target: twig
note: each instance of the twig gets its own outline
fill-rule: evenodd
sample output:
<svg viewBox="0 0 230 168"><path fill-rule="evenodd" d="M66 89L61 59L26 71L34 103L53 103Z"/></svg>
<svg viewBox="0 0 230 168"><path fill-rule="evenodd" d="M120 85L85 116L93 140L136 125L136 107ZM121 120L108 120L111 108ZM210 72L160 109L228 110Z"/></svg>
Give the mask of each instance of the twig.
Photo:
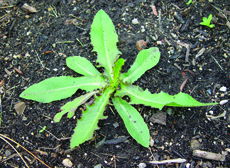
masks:
<svg viewBox="0 0 230 168"><path fill-rule="evenodd" d="M211 152L204 151L198 150L194 150L193 152L193 156L198 157L200 157L206 159L218 161L225 161L225 156L227 155L227 151L223 151L222 154L219 154Z"/></svg>
<svg viewBox="0 0 230 168"><path fill-rule="evenodd" d="M223 72L224 70L218 62L213 56L211 56L219 67L220 67L220 68Z"/></svg>
<svg viewBox="0 0 230 168"><path fill-rule="evenodd" d="M16 6L14 5L12 6L10 6L0 7L0 9L11 8Z"/></svg>
<svg viewBox="0 0 230 168"><path fill-rule="evenodd" d="M2 112L1 99L1 93L0 96L0 128L1 126L2 116Z"/></svg>
<svg viewBox="0 0 230 168"><path fill-rule="evenodd" d="M225 18L228 22L229 22L226 16L223 12L224 11L219 8L213 5L211 6L213 7L221 13Z"/></svg>
<svg viewBox="0 0 230 168"><path fill-rule="evenodd" d="M185 62L189 62L189 57L190 49L190 45L187 45L186 49L187 49L186 53Z"/></svg>
<svg viewBox="0 0 230 168"><path fill-rule="evenodd" d="M1 139L6 142L9 146L11 146L18 155L22 160L26 166L28 168L29 168L29 166L25 161L22 156L17 150L17 149L14 148L14 146L12 146L12 144L4 138L3 138L1 134L0 139Z"/></svg>
<svg viewBox="0 0 230 168"><path fill-rule="evenodd" d="M185 87L185 83L186 84L188 79L185 79L185 80L180 87L180 91L182 92L184 87Z"/></svg>
<svg viewBox="0 0 230 168"><path fill-rule="evenodd" d="M59 141L64 140L71 139L71 137L63 138L58 138L50 132L47 130L43 130L47 132L51 135L57 140ZM40 126L38 126L41 128L44 128Z"/></svg>
<svg viewBox="0 0 230 168"><path fill-rule="evenodd" d="M50 168L47 164L45 164L42 160L37 157L32 153L29 151L24 147L12 139L7 137L8 136L4 136L3 134L0 134L0 138L10 145L18 154L20 156L21 156L17 151L6 139L7 139L13 142L22 148L30 154L40 162L47 167ZM21 157L21 158L28 168L30 167L26 164L26 163L24 159Z"/></svg>
<svg viewBox="0 0 230 168"><path fill-rule="evenodd" d="M56 18L58 17L56 10L56 8L54 11L54 8L50 6L50 7ZM52 14L51 13L51 15L52 15Z"/></svg>
<svg viewBox="0 0 230 168"><path fill-rule="evenodd" d="M147 163L154 164L158 164L156 165L161 164L165 164L178 163L182 163L186 162L186 159L183 159L179 158L177 159L173 159L158 161L150 161Z"/></svg>
<svg viewBox="0 0 230 168"><path fill-rule="evenodd" d="M41 65L42 65L43 69L45 68L40 59L37 52L35 50L36 54L36 55L38 59L39 60Z"/></svg>
<svg viewBox="0 0 230 168"><path fill-rule="evenodd" d="M83 48L83 45L79 39L77 38L76 37L77 40L81 45Z"/></svg>

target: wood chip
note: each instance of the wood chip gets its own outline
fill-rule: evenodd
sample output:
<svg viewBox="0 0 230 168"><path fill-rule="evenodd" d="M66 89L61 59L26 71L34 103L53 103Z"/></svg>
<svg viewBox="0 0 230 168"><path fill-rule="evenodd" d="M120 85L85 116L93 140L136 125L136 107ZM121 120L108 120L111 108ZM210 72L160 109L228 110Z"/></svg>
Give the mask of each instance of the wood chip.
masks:
<svg viewBox="0 0 230 168"><path fill-rule="evenodd" d="M22 6L22 8L23 10L29 13L34 13L38 12L34 7L30 6L26 3Z"/></svg>
<svg viewBox="0 0 230 168"><path fill-rule="evenodd" d="M227 155L227 151L223 151L222 154L219 154L211 152L204 151L198 150L194 150L193 152L193 156L202 158L212 160L221 161L225 161L225 156Z"/></svg>
<svg viewBox="0 0 230 168"><path fill-rule="evenodd" d="M11 72L7 69L6 68L4 69L6 73L10 76L11 74Z"/></svg>
<svg viewBox="0 0 230 168"><path fill-rule="evenodd" d="M194 57L197 58L203 54L205 50L205 48L203 48L197 53L198 54Z"/></svg>

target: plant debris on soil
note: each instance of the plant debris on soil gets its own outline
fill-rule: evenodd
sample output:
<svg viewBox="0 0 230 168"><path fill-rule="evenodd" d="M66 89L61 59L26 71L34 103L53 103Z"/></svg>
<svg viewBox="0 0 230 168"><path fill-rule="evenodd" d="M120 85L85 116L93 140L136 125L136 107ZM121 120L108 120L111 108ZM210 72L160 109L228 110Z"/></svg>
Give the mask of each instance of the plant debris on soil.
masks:
<svg viewBox="0 0 230 168"><path fill-rule="evenodd" d="M230 61L230 0L194 0L187 6L187 0L55 0L48 1L40 0L15 1L11 0L0 0L0 94L1 140L0 163L1 167L98 167L114 167L118 168L139 167L230 167ZM59 123L54 123L53 118L65 103L80 95L85 93L79 89L72 98L45 104L19 98L20 93L33 84L54 76L80 76L66 66L66 58L70 56L81 56L87 58L91 63L96 64L96 55L92 50L89 32L94 16L101 8L110 16L115 26L119 39L118 48L122 53L121 57L126 60L123 71L127 71L133 63L140 49L152 47L159 47L161 54L161 58L157 66L147 71L135 84L144 89L148 89L152 93L166 92L172 95L181 91L204 103L213 102L218 102L220 105L197 108L182 108L164 107L162 111L141 105L135 106L148 124L151 136L149 148L145 148L138 144L128 133L121 118L112 105L103 113L109 117L99 122L100 129L94 133L94 138L71 150L69 140L77 123L77 119L81 117L84 106L77 109L75 118L70 119L63 117ZM211 23L216 25L212 28L200 25L203 17L208 17L211 13L213 17Z"/></svg>

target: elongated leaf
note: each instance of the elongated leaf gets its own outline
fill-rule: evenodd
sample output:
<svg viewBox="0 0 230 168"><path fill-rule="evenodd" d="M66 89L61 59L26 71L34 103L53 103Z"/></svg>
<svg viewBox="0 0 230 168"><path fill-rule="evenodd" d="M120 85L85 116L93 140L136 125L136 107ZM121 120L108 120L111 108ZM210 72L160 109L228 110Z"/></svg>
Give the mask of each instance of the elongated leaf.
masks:
<svg viewBox="0 0 230 168"><path fill-rule="evenodd" d="M72 101L67 103L63 106L61 108L62 111L56 114L54 118L54 122L59 122L61 120L62 116L66 114L67 112L68 114L67 118L72 118L74 115L76 110L79 106L83 104L92 96L98 92L99 91L94 91L90 92L77 98Z"/></svg>
<svg viewBox="0 0 230 168"><path fill-rule="evenodd" d="M88 76L95 76L100 74L100 73L91 63L91 62L86 59L86 58L78 56L71 56L73 57L68 57L66 60L66 62L67 66L76 72L83 75Z"/></svg>
<svg viewBox="0 0 230 168"><path fill-rule="evenodd" d="M106 106L109 102L110 94L114 91L109 88L107 88L103 94L99 97L96 97L95 102L92 106L87 106L86 112L85 110L82 114L82 115L81 119L78 120L77 125L74 130L74 134L72 136L70 146L72 148L81 144L91 139L95 130L99 129L98 125L97 124L100 119L105 119L108 117L103 116L103 113L106 107Z"/></svg>
<svg viewBox="0 0 230 168"><path fill-rule="evenodd" d="M123 79L123 82L133 83L134 82L144 74L147 70L152 68L153 67L159 62L160 56L160 52L158 48L156 47L152 47L152 48L141 50L137 56L137 57L134 63L128 71L127 73L121 74L121 79Z"/></svg>
<svg viewBox="0 0 230 168"><path fill-rule="evenodd" d="M87 91L91 91L95 89L104 87L107 84L101 76L89 77L85 76L76 78L68 76L62 76L60 77L53 77L42 81L38 83L31 86L24 91L20 94L20 97L27 99L29 99L44 103L48 103L53 101L67 98L74 94L78 89L82 89Z"/></svg>
<svg viewBox="0 0 230 168"><path fill-rule="evenodd" d="M142 91L138 86L134 86L128 85L130 86L125 86L123 83L121 86L121 90L118 90L115 95L116 96L122 97L125 95L129 96L130 98L130 104L143 104L147 106L149 106L160 109L160 110L165 106L169 106L186 107L205 106L211 105L215 105L217 103L203 103L199 102L194 99L189 95L181 92L175 95L170 95L167 93L161 92L157 94L151 94L148 90Z"/></svg>
<svg viewBox="0 0 230 168"><path fill-rule="evenodd" d="M116 44L118 41L118 37L116 33L115 28L110 18L103 10L99 10L95 16L93 22L91 26L91 33L90 31L91 38L91 42L94 48L93 52L94 51L96 51L98 55L97 56L97 62L101 64L105 69L105 74L109 79L109 81L112 81L113 77L112 73L112 69L114 65L114 62L118 59L120 52L117 48Z"/></svg>
<svg viewBox="0 0 230 168"><path fill-rule="evenodd" d="M118 97L114 97L116 98L112 98L113 103L116 109L123 120L128 131L131 136L139 143L143 146L145 147L149 147L149 141L150 137L149 130L147 126L142 117L136 109L130 105L125 101Z"/></svg>
<svg viewBox="0 0 230 168"><path fill-rule="evenodd" d="M111 87L113 88L117 88L120 82L119 80L120 74L121 69L124 64L125 60L121 58L119 59L115 62L115 66L113 68L113 72L114 78L112 82L111 83Z"/></svg>

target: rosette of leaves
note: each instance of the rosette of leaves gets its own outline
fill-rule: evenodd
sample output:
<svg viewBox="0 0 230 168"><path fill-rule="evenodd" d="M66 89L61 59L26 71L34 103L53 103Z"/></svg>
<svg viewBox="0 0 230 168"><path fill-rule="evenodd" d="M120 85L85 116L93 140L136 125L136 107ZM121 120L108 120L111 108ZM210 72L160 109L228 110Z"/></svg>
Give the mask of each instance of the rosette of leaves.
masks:
<svg viewBox="0 0 230 168"><path fill-rule="evenodd" d="M210 28L212 28L216 25L214 24L210 24L212 19L212 14L211 14L207 17L209 18L204 17L202 18L203 22L200 22L200 25L202 25L206 26Z"/></svg>
<svg viewBox="0 0 230 168"><path fill-rule="evenodd" d="M97 62L100 67L104 67L104 73L100 73L87 59L79 56L72 56L67 58L66 61L67 66L83 76L79 77L62 76L58 77L53 77L40 82L31 86L21 93L20 97L33 100L44 103L48 103L54 101L67 98L71 96L79 89L85 90L86 94L76 98L72 101L67 103L61 107L61 112L57 113L54 118L54 122L59 122L66 113L68 118L73 117L76 109L81 105L86 103L90 98L94 96L94 102L91 106L86 104L86 110L82 112L81 118L77 121L77 125L71 138L70 147L72 148L81 144L91 139L95 130L99 129L98 125L98 121L107 117L103 115L103 113L109 103L110 99L119 114L123 120L129 133L137 142L145 147L149 147L149 140L150 136L148 127L144 120L137 110L131 105L136 104L142 104L156 108L161 109L165 106L189 107L213 105L215 103L200 103L187 94L181 92L173 96L163 92L156 94L152 94L147 90L143 91L139 86L131 85L149 69L153 68L158 62L160 58L160 52L157 47L141 50L137 56L135 62L126 73L121 73L121 69L125 62L126 61L118 56L122 53L117 48L118 37L116 33L115 28L109 16L101 9L95 16L91 28L90 36L93 47L93 51L97 52ZM121 98L124 96L130 96L130 101L127 102Z"/></svg>

